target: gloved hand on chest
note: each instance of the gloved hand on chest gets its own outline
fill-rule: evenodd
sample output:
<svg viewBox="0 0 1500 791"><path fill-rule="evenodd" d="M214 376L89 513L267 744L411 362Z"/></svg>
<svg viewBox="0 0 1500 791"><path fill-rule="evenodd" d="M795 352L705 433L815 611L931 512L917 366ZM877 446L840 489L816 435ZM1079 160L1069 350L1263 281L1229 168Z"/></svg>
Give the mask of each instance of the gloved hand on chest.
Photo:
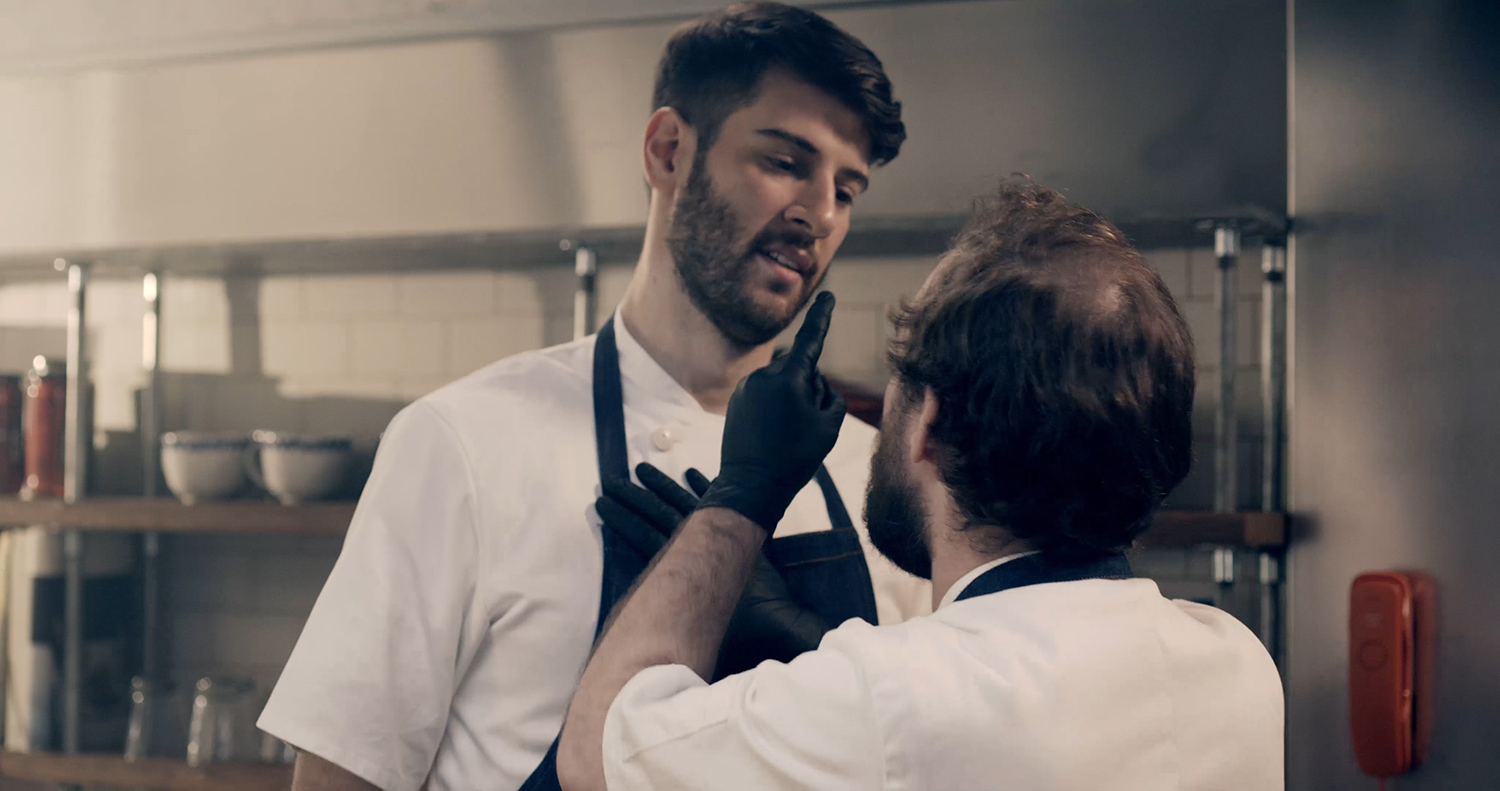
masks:
<svg viewBox="0 0 1500 791"><path fill-rule="evenodd" d="M754 666L765 659L789 661L802 653L816 648L830 626L821 616L794 600L784 578L762 553L757 558L753 573L737 605L721 648L716 678ZM698 506L700 494L710 489L710 481L694 468L685 475L693 491L689 492L652 465L643 463L637 467L637 475L645 487L626 482L604 482L604 494L595 505L606 529L618 535L643 558L649 560L664 548L677 528Z"/></svg>

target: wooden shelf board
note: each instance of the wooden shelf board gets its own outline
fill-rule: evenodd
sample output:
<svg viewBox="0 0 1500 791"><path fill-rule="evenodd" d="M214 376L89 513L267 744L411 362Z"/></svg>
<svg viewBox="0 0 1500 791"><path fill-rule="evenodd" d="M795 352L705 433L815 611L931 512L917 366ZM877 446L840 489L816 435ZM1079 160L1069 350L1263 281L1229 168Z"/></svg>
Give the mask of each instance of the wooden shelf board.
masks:
<svg viewBox="0 0 1500 791"><path fill-rule="evenodd" d="M1144 547L1186 547L1204 545L1218 545L1256 549L1271 549L1285 546L1287 539L1287 514L1271 512L1250 512L1224 513L1189 511L1162 511L1157 513L1151 527L1139 542Z"/></svg>
<svg viewBox="0 0 1500 791"><path fill-rule="evenodd" d="M0 497L0 527L39 525L95 531L144 531L342 535L348 528L355 506L355 502L332 502L293 506L261 501L225 501L185 505L172 498L97 498L70 505L57 500L24 500Z"/></svg>
<svg viewBox="0 0 1500 791"><path fill-rule="evenodd" d="M197 277L254 276L286 274L422 271L437 269L529 269L573 266L573 254L558 248L562 238L594 249L602 263L634 262L639 254L645 227L631 225L578 228L544 228L373 236L227 240L210 242L166 243L134 247L59 248L28 250L0 250L0 281L60 278L52 265L56 258L92 262L99 277L132 277L153 271ZM839 253L843 256L937 256L964 225L968 215L958 214L863 216L853 223ZM1212 219L1234 220L1248 234L1283 234L1285 219L1256 207L1235 207L1194 217L1116 217L1117 223L1139 249L1212 245Z"/></svg>
<svg viewBox="0 0 1500 791"><path fill-rule="evenodd" d="M633 262L638 257L644 236L644 226L613 226L327 238L229 241L108 248L0 251L0 281L61 278L52 265L55 258L91 262L98 277L133 277L152 271L196 277L256 276L287 274L331 274L468 269L529 269L573 266L573 253L559 248L561 239L593 249L601 262ZM866 219L852 228L841 250L845 256L879 254L935 254L962 225L962 216L927 216Z"/></svg>
<svg viewBox="0 0 1500 791"><path fill-rule="evenodd" d="M227 763L200 769L189 768L184 762L151 757L130 763L116 754L98 754L20 753L7 751L0 755L0 776L36 782L116 788L141 788L165 791L261 791L291 787L291 766Z"/></svg>
<svg viewBox="0 0 1500 791"><path fill-rule="evenodd" d="M342 535L347 531L356 503L335 502L293 506L254 501L225 501L188 506L169 498L96 498L70 506L56 500L23 501L16 498L0 498L0 528L34 525L95 531L155 531L178 532ZM1140 539L1141 546L1178 547L1221 545L1256 549L1284 547L1287 536L1287 519L1284 514L1261 512L1222 513L1187 511L1159 511L1149 531Z"/></svg>

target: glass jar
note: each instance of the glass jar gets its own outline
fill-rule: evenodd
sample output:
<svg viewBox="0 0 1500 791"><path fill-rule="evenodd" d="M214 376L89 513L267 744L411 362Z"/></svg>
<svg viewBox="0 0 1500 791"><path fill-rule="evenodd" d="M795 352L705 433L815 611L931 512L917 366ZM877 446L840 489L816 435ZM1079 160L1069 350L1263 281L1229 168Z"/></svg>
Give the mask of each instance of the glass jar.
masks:
<svg viewBox="0 0 1500 791"><path fill-rule="evenodd" d="M239 731L243 724L241 715L249 695L255 688L254 680L244 679L203 677L197 681L190 721L186 761L188 766L198 768L236 759L241 748Z"/></svg>
<svg viewBox="0 0 1500 791"><path fill-rule="evenodd" d="M24 390L21 375L0 375L0 495L16 495L22 487L25 476L22 434L22 410Z"/></svg>

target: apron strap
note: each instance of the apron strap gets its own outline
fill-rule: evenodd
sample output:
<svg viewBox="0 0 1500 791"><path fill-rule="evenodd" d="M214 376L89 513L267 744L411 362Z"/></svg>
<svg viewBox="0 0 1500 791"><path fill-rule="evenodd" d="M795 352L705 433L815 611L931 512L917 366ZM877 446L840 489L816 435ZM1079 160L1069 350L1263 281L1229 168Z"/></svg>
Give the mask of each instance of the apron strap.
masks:
<svg viewBox="0 0 1500 791"><path fill-rule="evenodd" d="M601 480L630 482L621 377L613 317L603 325L596 337L593 359L593 404L598 463ZM601 634L607 617L645 567L646 559L642 559L611 530L603 529L602 534L602 581L595 639Z"/></svg>
<svg viewBox="0 0 1500 791"><path fill-rule="evenodd" d="M816 473L815 478L824 497L830 520L833 529L845 529L854 527L852 521L831 475L824 465L820 465Z"/></svg>
<svg viewBox="0 0 1500 791"><path fill-rule="evenodd" d="M630 477L626 436L622 387L613 317L597 333L593 358L593 408L598 462L601 480L628 481Z"/></svg>
<svg viewBox="0 0 1500 791"><path fill-rule="evenodd" d="M1104 556L1078 560L1060 560L1045 553L1037 553L1009 560L988 570L966 586L955 601L959 601L1030 585L1098 579L1128 579L1134 576L1128 561L1122 553L1112 553Z"/></svg>

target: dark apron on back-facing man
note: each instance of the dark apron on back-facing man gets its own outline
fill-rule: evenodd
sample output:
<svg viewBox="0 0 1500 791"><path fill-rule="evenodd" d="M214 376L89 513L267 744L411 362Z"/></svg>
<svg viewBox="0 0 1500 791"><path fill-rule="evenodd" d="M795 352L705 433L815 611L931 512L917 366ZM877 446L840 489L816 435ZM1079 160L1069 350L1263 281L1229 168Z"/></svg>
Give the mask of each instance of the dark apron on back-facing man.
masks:
<svg viewBox="0 0 1500 791"><path fill-rule="evenodd" d="M876 608L871 578L857 533L829 472L821 466L815 477L824 496L832 529L772 539L765 546L766 559L783 575L794 600L834 626L855 617L877 624ZM624 481L630 480L622 389L613 318L598 332L593 358L593 400L597 454L601 480ZM649 562L609 529L602 529L603 569L599 613L595 631L596 641L610 612L635 582ZM521 791L559 791L556 769L556 738L543 759L521 787ZM767 657L744 654L720 657L720 670L751 668Z"/></svg>

